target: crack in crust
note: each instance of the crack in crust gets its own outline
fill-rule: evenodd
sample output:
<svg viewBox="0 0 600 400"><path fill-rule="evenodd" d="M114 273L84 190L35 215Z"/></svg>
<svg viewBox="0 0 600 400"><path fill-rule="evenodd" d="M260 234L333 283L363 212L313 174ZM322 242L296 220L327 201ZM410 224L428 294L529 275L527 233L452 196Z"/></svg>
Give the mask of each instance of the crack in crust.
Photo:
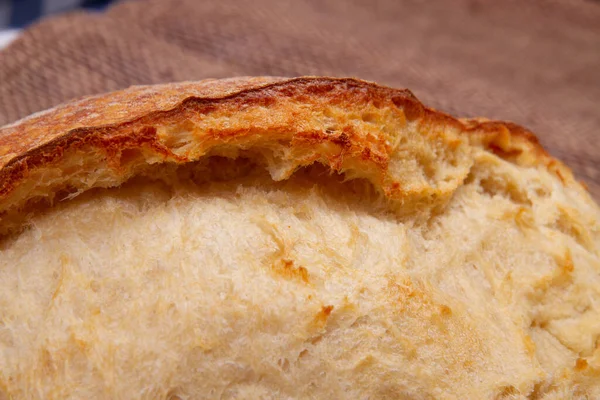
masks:
<svg viewBox="0 0 600 400"><path fill-rule="evenodd" d="M532 133L514 124L480 119L460 120L425 106L409 91L388 88L360 80L319 77L283 78L261 77L202 81L163 85L134 87L118 92L86 98L39 113L0 129L0 227L3 214L20 209L30 202L41 199L52 201L58 192L80 193L92 188L117 186L155 163L186 163L196 161L204 156L217 155L235 158L243 152L252 154L264 163L275 180L288 178L297 168L318 162L351 178L365 178L398 209L405 213L427 212L443 206L466 177L473 162L473 148L482 148L508 161L525 166L544 165L566 184L574 181L570 170L546 153Z"/></svg>

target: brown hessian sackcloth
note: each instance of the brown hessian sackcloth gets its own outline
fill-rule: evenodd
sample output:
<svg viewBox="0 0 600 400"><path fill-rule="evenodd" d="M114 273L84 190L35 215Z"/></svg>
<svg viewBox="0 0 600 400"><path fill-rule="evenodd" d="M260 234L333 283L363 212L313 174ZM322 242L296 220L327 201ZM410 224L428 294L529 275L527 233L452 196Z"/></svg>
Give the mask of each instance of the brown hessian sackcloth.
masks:
<svg viewBox="0 0 600 400"><path fill-rule="evenodd" d="M391 86L410 89L426 104L461 117L479 116L516 122L534 131L550 153L566 162L589 187L596 199L600 199L600 1L521 1L443 0L437 1L359 0L171 0L134 0L118 3L102 13L75 12L43 20L27 29L21 37L0 53L0 125L76 97L124 88L130 85L246 75L296 76L301 75L354 76Z"/></svg>

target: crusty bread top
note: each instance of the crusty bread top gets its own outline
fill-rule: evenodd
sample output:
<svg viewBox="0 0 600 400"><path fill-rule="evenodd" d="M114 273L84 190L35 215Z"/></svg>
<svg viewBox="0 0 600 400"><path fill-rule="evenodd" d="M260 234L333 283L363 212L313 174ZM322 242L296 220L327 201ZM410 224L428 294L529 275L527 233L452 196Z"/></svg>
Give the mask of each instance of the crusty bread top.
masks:
<svg viewBox="0 0 600 400"><path fill-rule="evenodd" d="M542 165L558 175L564 184L576 185L569 169L548 155L531 132L514 124L480 119L457 119L422 105L410 91L393 89L360 80L317 77L286 78L256 77L134 87L118 92L86 98L38 113L0 129L0 215L17 211L30 202L44 200L51 203L55 197L73 196L91 188L116 186L155 163L183 163L198 160L201 156L219 154L236 156L237 152L255 150L262 153L274 178L283 179L299 167L316 162L325 164L336 171L367 179L392 202L401 203L406 214L419 207L427 210L443 204L466 177L473 161L469 150L474 147L483 148L505 159L522 166Z"/></svg>

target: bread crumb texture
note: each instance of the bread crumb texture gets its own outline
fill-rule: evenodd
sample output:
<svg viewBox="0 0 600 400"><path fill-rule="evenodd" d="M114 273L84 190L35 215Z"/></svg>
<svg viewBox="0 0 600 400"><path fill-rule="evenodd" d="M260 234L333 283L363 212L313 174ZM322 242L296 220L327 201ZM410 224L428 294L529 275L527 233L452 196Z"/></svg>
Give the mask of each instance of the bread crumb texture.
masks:
<svg viewBox="0 0 600 400"><path fill-rule="evenodd" d="M422 106L411 94L355 80L322 78L281 79L255 78L133 89L60 107L0 130L0 371L0 399L294 399L600 399L600 210L566 167L546 154L531 134L515 125L481 120L458 120Z"/></svg>

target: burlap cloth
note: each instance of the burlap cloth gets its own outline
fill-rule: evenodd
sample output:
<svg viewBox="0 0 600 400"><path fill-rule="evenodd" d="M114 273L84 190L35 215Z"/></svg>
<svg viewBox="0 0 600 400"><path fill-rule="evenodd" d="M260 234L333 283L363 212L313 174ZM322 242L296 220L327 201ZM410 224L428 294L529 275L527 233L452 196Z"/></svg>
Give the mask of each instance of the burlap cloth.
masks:
<svg viewBox="0 0 600 400"><path fill-rule="evenodd" d="M75 97L122 88L130 85L242 75L318 75L355 76L393 86L410 88L426 104L459 116L480 116L513 121L532 129L551 153L566 161L600 200L600 2L460 0L427 1L261 0L247 1L225 0L151 0L119 3L102 14L74 13L48 19L29 28L23 36L0 54L0 125Z"/></svg>

